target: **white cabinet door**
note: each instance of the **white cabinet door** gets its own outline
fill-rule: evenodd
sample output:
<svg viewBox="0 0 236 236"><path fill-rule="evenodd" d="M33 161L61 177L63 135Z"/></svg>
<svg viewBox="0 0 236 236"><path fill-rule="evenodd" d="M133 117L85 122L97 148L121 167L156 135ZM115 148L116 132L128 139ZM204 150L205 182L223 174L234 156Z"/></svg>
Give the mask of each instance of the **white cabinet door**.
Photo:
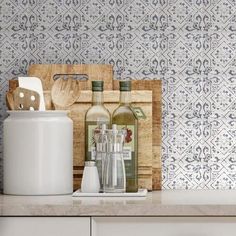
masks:
<svg viewBox="0 0 236 236"><path fill-rule="evenodd" d="M90 217L0 217L0 236L90 236Z"/></svg>
<svg viewBox="0 0 236 236"><path fill-rule="evenodd" d="M219 217L215 218L201 217L163 217L130 217L96 217L92 219L92 236L236 236L236 217L230 218L223 218Z"/></svg>

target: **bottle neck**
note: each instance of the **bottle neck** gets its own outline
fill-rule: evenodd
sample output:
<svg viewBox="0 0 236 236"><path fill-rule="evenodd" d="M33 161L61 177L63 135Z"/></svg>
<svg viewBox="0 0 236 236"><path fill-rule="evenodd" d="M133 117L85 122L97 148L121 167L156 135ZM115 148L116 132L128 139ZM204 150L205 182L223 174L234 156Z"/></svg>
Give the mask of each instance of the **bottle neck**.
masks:
<svg viewBox="0 0 236 236"><path fill-rule="evenodd" d="M93 91L92 96L92 105L103 105L103 92Z"/></svg>
<svg viewBox="0 0 236 236"><path fill-rule="evenodd" d="M120 94L120 105L124 105L129 106L131 103L131 92L129 91L121 91Z"/></svg>

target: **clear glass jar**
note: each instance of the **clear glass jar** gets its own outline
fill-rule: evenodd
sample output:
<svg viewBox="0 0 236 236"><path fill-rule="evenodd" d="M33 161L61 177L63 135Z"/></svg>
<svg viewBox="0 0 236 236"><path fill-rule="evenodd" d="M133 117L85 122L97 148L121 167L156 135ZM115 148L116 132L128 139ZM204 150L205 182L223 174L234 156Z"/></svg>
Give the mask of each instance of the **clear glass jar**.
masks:
<svg viewBox="0 0 236 236"><path fill-rule="evenodd" d="M105 160L104 166L104 170L103 185L104 192L115 193L121 193L126 191L126 178L124 161L123 156L123 148L124 144L125 132L122 130L118 131L115 124L114 126L113 124L113 129L107 131L108 138L107 153Z"/></svg>

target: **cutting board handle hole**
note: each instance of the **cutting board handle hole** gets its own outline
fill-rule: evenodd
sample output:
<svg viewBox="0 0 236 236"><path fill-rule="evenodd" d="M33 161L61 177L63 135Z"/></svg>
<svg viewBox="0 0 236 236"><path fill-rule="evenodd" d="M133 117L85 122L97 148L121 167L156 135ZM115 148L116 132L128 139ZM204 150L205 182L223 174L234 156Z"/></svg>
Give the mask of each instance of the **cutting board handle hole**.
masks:
<svg viewBox="0 0 236 236"><path fill-rule="evenodd" d="M54 81L60 78L64 79L68 79L71 78L75 80L82 81L87 81L89 78L90 77L86 74L55 74L53 77L53 79Z"/></svg>

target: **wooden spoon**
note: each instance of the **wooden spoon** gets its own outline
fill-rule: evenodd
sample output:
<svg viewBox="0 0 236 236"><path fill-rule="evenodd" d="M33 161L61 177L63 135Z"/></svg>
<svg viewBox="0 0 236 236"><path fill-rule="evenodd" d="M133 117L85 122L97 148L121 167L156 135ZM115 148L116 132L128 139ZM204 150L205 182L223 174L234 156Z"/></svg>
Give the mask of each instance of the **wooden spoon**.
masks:
<svg viewBox="0 0 236 236"><path fill-rule="evenodd" d="M79 98L80 94L79 81L70 77L66 79L60 78L55 81L52 88L51 93L52 101L56 110L57 109L67 108L75 103L78 98Z"/></svg>

